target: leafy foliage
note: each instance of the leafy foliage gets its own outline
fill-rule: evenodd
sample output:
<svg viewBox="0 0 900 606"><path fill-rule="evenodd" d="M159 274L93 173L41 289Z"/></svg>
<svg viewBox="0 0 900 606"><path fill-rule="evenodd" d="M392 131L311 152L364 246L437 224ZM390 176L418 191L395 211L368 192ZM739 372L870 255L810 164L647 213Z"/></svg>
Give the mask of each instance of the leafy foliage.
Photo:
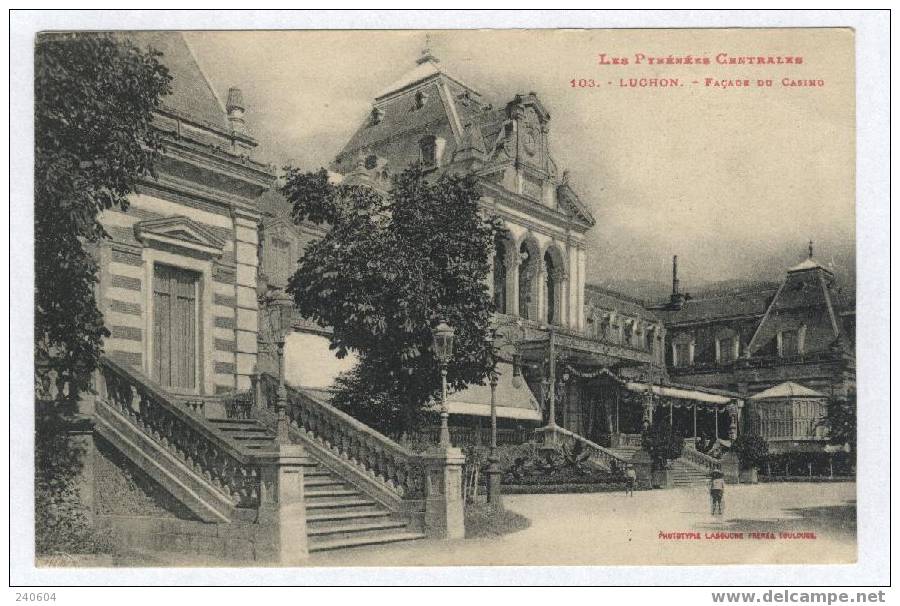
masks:
<svg viewBox="0 0 900 606"><path fill-rule="evenodd" d="M845 398L830 398L827 404L827 413L822 423L828 430L829 443L839 445L849 444L852 452L856 453L857 422L856 393L851 393Z"/></svg>
<svg viewBox="0 0 900 606"><path fill-rule="evenodd" d="M89 377L98 362L103 338L109 335L93 295L97 279L97 263L89 250L107 235L98 220L99 212L112 208L127 208L126 196L135 191L136 181L152 172L153 159L160 147L159 134L151 127L152 111L159 105L161 96L169 93L170 75L158 59L159 53L140 50L128 42L110 35L88 33L80 34L43 34L38 37L35 50L35 357L70 381L70 395L87 389Z"/></svg>
<svg viewBox="0 0 900 606"><path fill-rule="evenodd" d="M655 415L653 424L642 433L642 447L650 456L654 470L661 470L667 468L669 461L679 458L682 453L684 442L684 435L674 432L667 415Z"/></svg>
<svg viewBox="0 0 900 606"><path fill-rule="evenodd" d="M763 437L756 433L743 432L733 442L733 447L742 469L746 469L757 468L766 462L768 458L768 443Z"/></svg>
<svg viewBox="0 0 900 606"><path fill-rule="evenodd" d="M338 378L333 403L375 428L395 436L422 425L427 404L440 396L440 370L432 346L432 328L442 318L455 329L455 349L448 369L448 384L452 390L483 381L491 365L485 341L493 304L486 285L494 227L479 214L475 177L446 174L430 178L419 165L413 165L393 178L390 192L383 193L362 185L332 185L323 170L306 174L291 169L282 191L292 204L294 219L330 224L325 236L307 247L287 288L302 315L332 328L331 346L340 358L352 350L360 357L356 368Z"/></svg>
<svg viewBox="0 0 900 606"><path fill-rule="evenodd" d="M84 448L73 441L69 431L78 418L69 407L57 408L61 405L50 402L40 402L36 409L35 458L35 551L40 555L65 553L72 554L96 553L109 549L106 537L97 536L91 525L89 511L80 494L77 480L83 466Z"/></svg>

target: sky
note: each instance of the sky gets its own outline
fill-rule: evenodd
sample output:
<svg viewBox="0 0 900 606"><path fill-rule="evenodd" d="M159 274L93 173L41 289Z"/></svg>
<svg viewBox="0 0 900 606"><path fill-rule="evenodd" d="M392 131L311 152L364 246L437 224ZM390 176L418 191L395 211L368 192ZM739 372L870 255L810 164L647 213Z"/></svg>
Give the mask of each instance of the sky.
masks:
<svg viewBox="0 0 900 606"><path fill-rule="evenodd" d="M588 279L595 282L670 279L672 255L678 254L680 277L687 284L736 279L779 280L786 268L805 258L809 239L814 241L816 258L845 277L854 275L854 169L853 34L851 30L442 30L429 32L431 47L445 69L500 106L516 93L535 91L550 113L551 153L598 222L588 235ZM209 81L223 100L230 85L243 89L248 127L259 142L257 158L278 165L288 163L311 170L328 164L370 112L375 94L414 67L427 38L424 31L366 31L190 32L185 35ZM717 65L716 55L803 56L803 65ZM709 57L710 65L635 65L638 55ZM740 80L772 79L773 87L707 87L705 78ZM631 79L675 78L682 86L630 88L618 85ZM782 87L782 78L823 81L823 87ZM598 65L599 54L628 58L629 65ZM572 79L595 80L595 87L571 87Z"/></svg>

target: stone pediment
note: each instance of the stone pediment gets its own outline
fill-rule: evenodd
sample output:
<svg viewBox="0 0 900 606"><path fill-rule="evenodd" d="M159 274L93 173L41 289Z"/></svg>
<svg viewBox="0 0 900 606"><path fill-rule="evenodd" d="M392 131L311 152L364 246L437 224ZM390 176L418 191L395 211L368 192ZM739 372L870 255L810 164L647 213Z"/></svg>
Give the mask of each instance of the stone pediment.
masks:
<svg viewBox="0 0 900 606"><path fill-rule="evenodd" d="M213 256L218 256L222 254L225 241L203 225L186 217L179 216L140 221L134 225L135 235L138 240L146 245L164 245L191 250Z"/></svg>

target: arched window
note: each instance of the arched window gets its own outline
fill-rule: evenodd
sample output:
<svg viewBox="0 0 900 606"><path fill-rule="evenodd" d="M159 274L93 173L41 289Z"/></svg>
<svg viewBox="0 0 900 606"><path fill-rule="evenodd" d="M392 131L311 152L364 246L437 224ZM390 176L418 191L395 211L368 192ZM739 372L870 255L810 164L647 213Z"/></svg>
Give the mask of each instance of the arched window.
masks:
<svg viewBox="0 0 900 606"><path fill-rule="evenodd" d="M545 321L548 323L556 323L556 296L557 292L556 283L557 275L552 256L548 250L544 256L544 263L546 290L546 312Z"/></svg>
<svg viewBox="0 0 900 606"><path fill-rule="evenodd" d="M519 271L518 290L519 316L524 319L530 319L529 314L532 301L532 274L531 267L533 262L531 253L526 242L523 242L519 248L520 264Z"/></svg>
<svg viewBox="0 0 900 606"><path fill-rule="evenodd" d="M506 282L507 278L506 267L506 238L501 234L495 235L494 248L493 271L493 298L496 311L500 313L506 313L507 309L507 289Z"/></svg>

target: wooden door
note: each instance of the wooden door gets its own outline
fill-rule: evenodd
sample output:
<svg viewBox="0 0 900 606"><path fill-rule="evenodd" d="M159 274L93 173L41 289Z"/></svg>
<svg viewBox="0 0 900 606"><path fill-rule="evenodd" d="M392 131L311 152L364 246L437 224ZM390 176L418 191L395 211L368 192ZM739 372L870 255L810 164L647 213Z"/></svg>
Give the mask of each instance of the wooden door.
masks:
<svg viewBox="0 0 900 606"><path fill-rule="evenodd" d="M154 270L153 302L154 312L154 339L153 378L164 387L192 391L197 389L197 361L198 321L197 315L198 279L197 273L158 264Z"/></svg>

